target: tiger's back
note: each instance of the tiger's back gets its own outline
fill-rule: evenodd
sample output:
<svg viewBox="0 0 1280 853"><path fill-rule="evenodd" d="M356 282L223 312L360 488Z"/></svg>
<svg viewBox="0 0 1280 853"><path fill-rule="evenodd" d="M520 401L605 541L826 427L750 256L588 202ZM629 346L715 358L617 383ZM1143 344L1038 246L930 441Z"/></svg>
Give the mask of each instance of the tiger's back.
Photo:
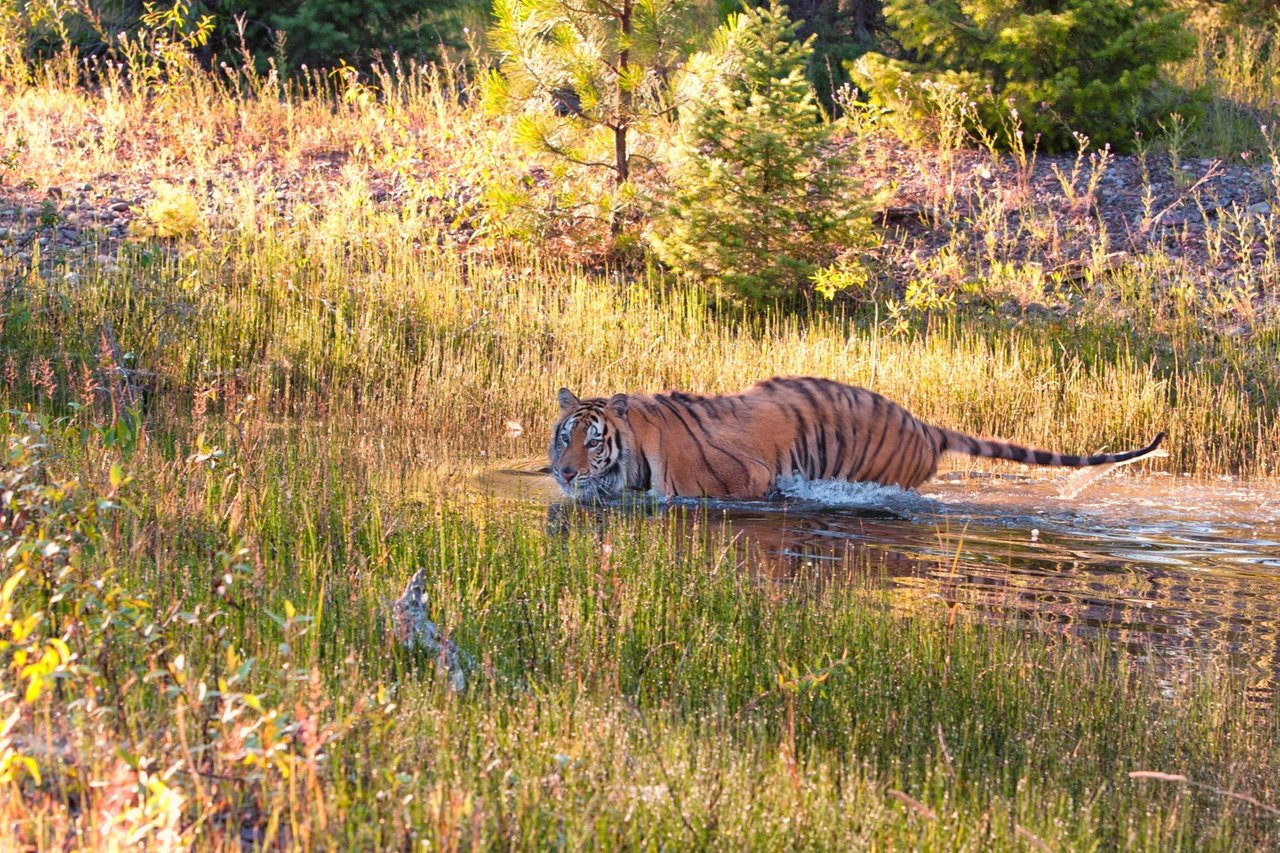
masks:
<svg viewBox="0 0 1280 853"><path fill-rule="evenodd" d="M1163 434L1148 448L1120 455L1070 456L982 439L926 424L895 403L874 392L830 380L810 377L782 377L765 380L737 394L706 396L681 393L626 395L580 400L563 388L559 396L561 408L549 454L553 476L566 492L583 496L613 496L624 490L652 490L664 496L758 498L767 495L779 478L838 479L914 488L931 479L944 452L950 451L1048 465L1095 465L1132 459L1155 450Z"/></svg>

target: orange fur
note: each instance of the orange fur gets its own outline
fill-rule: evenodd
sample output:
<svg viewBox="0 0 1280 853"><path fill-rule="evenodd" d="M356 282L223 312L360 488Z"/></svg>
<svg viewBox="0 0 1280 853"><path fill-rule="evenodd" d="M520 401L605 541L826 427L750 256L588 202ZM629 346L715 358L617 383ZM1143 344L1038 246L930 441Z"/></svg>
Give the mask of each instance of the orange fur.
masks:
<svg viewBox="0 0 1280 853"><path fill-rule="evenodd" d="M948 451L1036 464L1078 467L1128 461L1152 453L1163 438L1162 432L1149 447L1120 454L1071 456L978 438L921 422L898 405L873 392L829 380L805 377L767 379L735 395L705 396L684 394L626 395L580 400L564 388L557 396L561 411L553 432L549 456L551 471L564 492L582 497L613 497L626 490L652 491L666 497L762 498L769 494L780 477L844 480L914 488L933 477L942 454Z"/></svg>

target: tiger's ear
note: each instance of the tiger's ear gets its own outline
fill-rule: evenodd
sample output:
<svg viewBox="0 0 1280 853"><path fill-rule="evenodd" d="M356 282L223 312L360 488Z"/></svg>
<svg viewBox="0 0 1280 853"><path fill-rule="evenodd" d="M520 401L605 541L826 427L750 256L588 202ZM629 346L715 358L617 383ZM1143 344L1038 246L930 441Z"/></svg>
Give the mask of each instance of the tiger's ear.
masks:
<svg viewBox="0 0 1280 853"><path fill-rule="evenodd" d="M628 409L628 399L626 394L619 393L612 396L608 401L606 405L607 410L616 416L621 418L626 416Z"/></svg>
<svg viewBox="0 0 1280 853"><path fill-rule="evenodd" d="M579 399L571 392L566 388L560 388L557 394L557 401L562 412L572 408L579 404Z"/></svg>

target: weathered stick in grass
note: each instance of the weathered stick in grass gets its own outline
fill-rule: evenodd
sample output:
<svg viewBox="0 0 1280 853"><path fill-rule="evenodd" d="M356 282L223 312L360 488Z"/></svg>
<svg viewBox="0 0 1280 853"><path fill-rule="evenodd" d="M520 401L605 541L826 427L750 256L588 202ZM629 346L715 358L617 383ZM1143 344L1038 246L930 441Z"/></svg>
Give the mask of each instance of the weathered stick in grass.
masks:
<svg viewBox="0 0 1280 853"><path fill-rule="evenodd" d="M929 820L934 821L938 820L936 812L920 801L902 791L890 788L886 791L890 797L897 800L905 805L912 811Z"/></svg>
<svg viewBox="0 0 1280 853"><path fill-rule="evenodd" d="M409 651L423 650L435 659L437 666L447 675L451 691L461 692L466 688L465 659L452 640L445 636L428 616L428 601L425 591L425 570L419 569L409 580L402 595L392 605L392 627L397 641Z"/></svg>
<svg viewBox="0 0 1280 853"><path fill-rule="evenodd" d="M121 419L132 429L133 425L132 413L137 410L140 394L132 382L124 363L124 356L110 319L104 318L99 328L105 355L109 355L113 363L109 372L115 381L108 389L116 416Z"/></svg>

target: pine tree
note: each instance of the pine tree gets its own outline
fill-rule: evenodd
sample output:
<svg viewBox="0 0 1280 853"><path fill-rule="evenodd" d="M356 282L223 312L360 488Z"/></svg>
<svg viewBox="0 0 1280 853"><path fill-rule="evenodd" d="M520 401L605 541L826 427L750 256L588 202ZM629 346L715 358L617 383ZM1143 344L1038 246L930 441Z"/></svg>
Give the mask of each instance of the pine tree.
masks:
<svg viewBox="0 0 1280 853"><path fill-rule="evenodd" d="M900 108L913 106L913 85L930 79L955 84L977 100L978 112L988 131L998 136L1006 127L1011 106L1025 130L1040 137L1041 147L1051 151L1074 147L1074 132L1084 133L1097 147L1105 143L1123 151L1134 143L1134 131L1153 131L1173 110L1188 116L1197 110L1198 95L1177 90L1162 73L1166 64L1190 57L1196 42L1185 26L1185 14L1162 0L886 0L885 14L894 38L906 51L897 59L873 53L849 65L856 84L868 88L874 100Z"/></svg>
<svg viewBox="0 0 1280 853"><path fill-rule="evenodd" d="M240 35L236 20L243 19L245 47L262 61L275 52L277 34L283 34L286 57L291 66L307 65L311 68L333 68L344 62L358 66L367 64L377 56L387 59L395 52L407 58L433 56L440 39L437 23L446 6L444 0L205 0L197 4L216 16L219 29L214 51L236 56Z"/></svg>
<svg viewBox="0 0 1280 853"><path fill-rule="evenodd" d="M617 206L626 196L636 155L635 136L644 132L648 123L669 109L665 96L666 77L685 54L684 0L495 0L491 45L499 52L500 64L485 81L485 101L492 109L517 117L516 136L525 146L582 168L611 171L615 194L611 202L611 228L616 235L621 223Z"/></svg>
<svg viewBox="0 0 1280 853"><path fill-rule="evenodd" d="M813 40L796 41L796 26L776 1L769 8L751 9L733 16L718 30L709 51L691 60L689 102L682 106L679 135L673 151L675 196L651 229L651 241L662 260L676 269L703 277L758 301L791 297L811 291L813 273L856 239L864 221L855 185L846 175L847 160L831 146L831 126L822 114L806 75Z"/></svg>
<svg viewBox="0 0 1280 853"><path fill-rule="evenodd" d="M808 73L821 102L830 106L837 91L849 81L846 63L876 48L876 37L884 26L881 0L785 0L789 15L799 26L798 33L801 38L815 37Z"/></svg>

